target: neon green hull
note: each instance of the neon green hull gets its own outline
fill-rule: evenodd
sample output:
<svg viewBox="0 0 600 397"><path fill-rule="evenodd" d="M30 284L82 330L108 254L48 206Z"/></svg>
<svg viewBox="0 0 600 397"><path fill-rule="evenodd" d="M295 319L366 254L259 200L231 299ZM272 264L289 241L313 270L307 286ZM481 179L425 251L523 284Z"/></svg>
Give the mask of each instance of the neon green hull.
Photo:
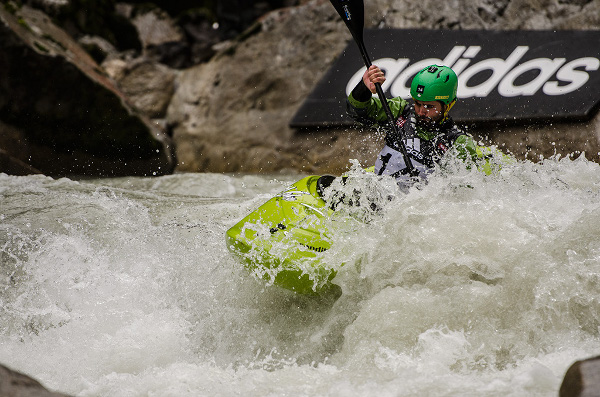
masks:
<svg viewBox="0 0 600 397"><path fill-rule="evenodd" d="M280 194L270 199L227 231L226 240L228 249L242 260L248 270L272 284L303 294L319 294L331 287L331 280L335 275L335 271L322 266L322 253L331 247L327 233L326 220L331 211L317 191L317 181L320 176L310 176L302 179Z"/></svg>

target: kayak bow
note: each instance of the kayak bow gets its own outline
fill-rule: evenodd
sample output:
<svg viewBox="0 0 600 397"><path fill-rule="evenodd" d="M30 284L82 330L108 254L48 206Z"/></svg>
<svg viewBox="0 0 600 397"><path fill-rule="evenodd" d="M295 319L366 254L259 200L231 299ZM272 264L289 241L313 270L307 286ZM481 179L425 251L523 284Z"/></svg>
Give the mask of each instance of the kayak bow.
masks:
<svg viewBox="0 0 600 397"><path fill-rule="evenodd" d="M326 221L332 212L322 197L324 187L332 182L333 176L308 176L295 183L281 193L270 199L227 231L226 238L228 249L242 260L246 268L258 278L263 279L269 283L303 294L318 294L331 287L330 282L336 274L335 270L324 266L321 260L324 252L331 247Z"/></svg>

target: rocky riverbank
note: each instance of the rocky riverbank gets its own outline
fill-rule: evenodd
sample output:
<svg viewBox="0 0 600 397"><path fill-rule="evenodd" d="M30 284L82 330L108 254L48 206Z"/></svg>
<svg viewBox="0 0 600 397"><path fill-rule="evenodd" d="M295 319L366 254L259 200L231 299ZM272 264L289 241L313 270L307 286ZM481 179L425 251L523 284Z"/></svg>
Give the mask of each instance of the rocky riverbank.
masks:
<svg viewBox="0 0 600 397"><path fill-rule="evenodd" d="M216 17L198 10L181 12L175 18L159 7L103 1L104 21L113 21L108 26L94 20L73 1L70 15L56 2L33 1L28 4L5 2L0 10L3 60L0 82L4 88L0 94L1 163L5 172L28 173L37 170L48 175L159 175L176 171L199 172L276 172L289 170L319 173L339 173L347 169L350 157L370 165L381 144L381 137L356 128L296 130L287 125L301 104L351 37L327 0L258 3L232 22L231 12L221 7L220 20L230 22L225 32ZM442 3L425 0L417 7L400 1L379 0L367 3L365 27L456 29L600 29L600 1L516 0ZM578 155L584 151L588 159L599 160L600 145L600 117L597 113L590 121L568 123L471 125L469 130L479 139L495 144L521 158L537 159L555 154ZM69 20L68 16L87 16L87 25ZM116 35L105 26L122 29Z"/></svg>

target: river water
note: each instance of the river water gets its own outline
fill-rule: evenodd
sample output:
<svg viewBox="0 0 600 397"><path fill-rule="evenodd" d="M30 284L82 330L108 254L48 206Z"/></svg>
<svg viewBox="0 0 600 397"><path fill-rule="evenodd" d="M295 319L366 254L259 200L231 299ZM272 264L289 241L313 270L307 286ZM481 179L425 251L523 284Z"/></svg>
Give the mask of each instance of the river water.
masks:
<svg viewBox="0 0 600 397"><path fill-rule="evenodd" d="M332 268L345 261L334 281L342 288L342 296L305 297L259 282L235 261L225 246L224 231L263 202L302 176L298 175L265 176L208 174L180 174L151 178L124 178L89 180L55 179L42 176L17 177L0 174L0 289L0 363L39 379L49 389L83 396L556 396L566 369L576 360L600 354L600 166L581 157L517 162L490 176L463 167L433 175L428 182L391 201L366 223L351 216L323 258Z"/></svg>

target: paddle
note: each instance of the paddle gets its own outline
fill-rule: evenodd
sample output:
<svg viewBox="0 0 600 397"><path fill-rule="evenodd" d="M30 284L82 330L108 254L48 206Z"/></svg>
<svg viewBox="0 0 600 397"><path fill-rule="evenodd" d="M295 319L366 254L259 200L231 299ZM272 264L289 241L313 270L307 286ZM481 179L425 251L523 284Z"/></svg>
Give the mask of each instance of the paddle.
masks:
<svg viewBox="0 0 600 397"><path fill-rule="evenodd" d="M345 23L358 47L365 64L368 69L372 64L363 41L364 13L364 7L363 0L329 0ZM389 107L387 100L380 84L376 83L376 91L381 102L384 110L387 116L389 125L397 136L402 136L399 131L394 118ZM417 174L404 144L402 140L399 140L399 147L404 159L409 175L413 175Z"/></svg>

